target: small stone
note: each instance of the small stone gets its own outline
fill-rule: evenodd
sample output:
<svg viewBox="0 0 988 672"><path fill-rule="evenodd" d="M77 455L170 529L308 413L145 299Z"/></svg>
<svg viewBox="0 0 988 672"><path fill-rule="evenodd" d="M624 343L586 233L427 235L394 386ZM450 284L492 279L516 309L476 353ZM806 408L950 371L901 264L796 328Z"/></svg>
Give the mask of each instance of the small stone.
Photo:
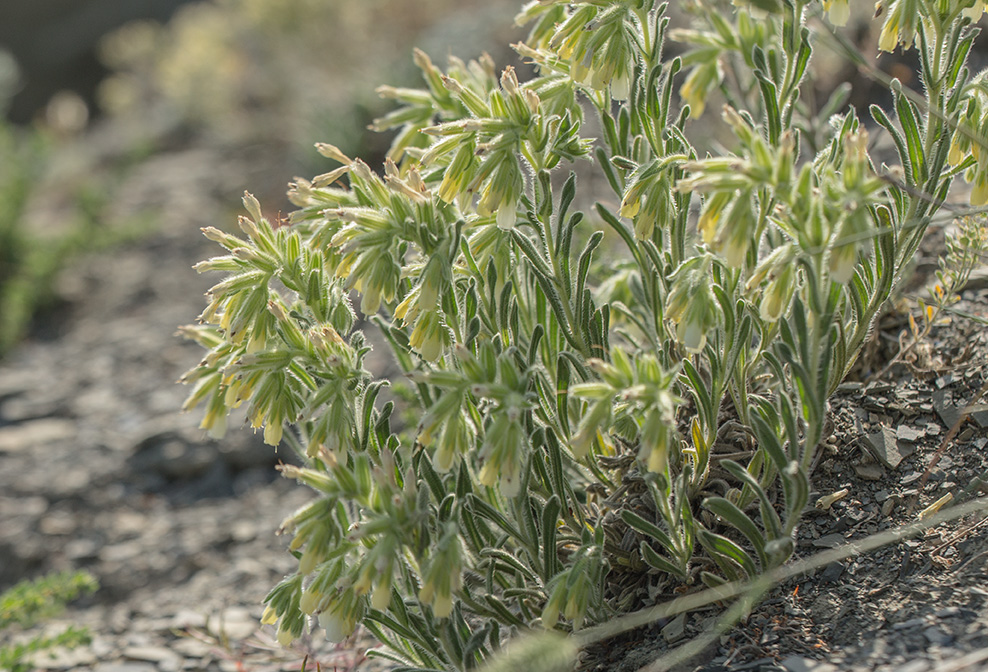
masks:
<svg viewBox="0 0 988 672"><path fill-rule="evenodd" d="M880 432L869 434L864 444L877 460L890 469L895 470L903 459L916 451L914 446L898 446L896 431L882 424Z"/></svg>
<svg viewBox="0 0 988 672"><path fill-rule="evenodd" d="M182 630L193 628L202 628L206 626L206 617L202 613L190 610L180 610L172 617L169 629Z"/></svg>
<svg viewBox="0 0 988 672"><path fill-rule="evenodd" d="M905 630L915 628L926 624L926 620L920 616L916 618L910 619L893 625L893 630Z"/></svg>
<svg viewBox="0 0 988 672"><path fill-rule="evenodd" d="M257 537L257 526L253 521L247 520L237 520L232 526L230 531L232 539L238 543L244 543L252 540Z"/></svg>
<svg viewBox="0 0 988 672"><path fill-rule="evenodd" d="M0 430L0 453L8 453L47 448L50 444L68 440L76 435L76 425L72 421L61 418L43 418L5 427Z"/></svg>
<svg viewBox="0 0 988 672"><path fill-rule="evenodd" d="M953 639L950 635L935 627L928 627L923 632L924 637L933 645L942 646L947 646L952 643Z"/></svg>
<svg viewBox="0 0 988 672"><path fill-rule="evenodd" d="M910 485L918 480L922 477L921 473L917 471L913 471L903 476L899 482L903 485Z"/></svg>
<svg viewBox="0 0 988 672"><path fill-rule="evenodd" d="M945 390L938 390L933 392L933 404L936 411L943 422L948 428L953 427L962 416L962 410L954 405L952 396Z"/></svg>
<svg viewBox="0 0 988 672"><path fill-rule="evenodd" d="M866 464L858 464L854 466L855 472L861 478L870 481L878 481L882 479L884 475L884 471L880 465L876 463L870 463Z"/></svg>
<svg viewBox="0 0 988 672"><path fill-rule="evenodd" d="M829 663L815 660L794 655L790 655L781 662L782 667L788 672L837 672L839 668Z"/></svg>
<svg viewBox="0 0 988 672"><path fill-rule="evenodd" d="M919 440L924 437L926 433L925 430L918 429L903 425L899 425L896 430L896 438L901 441L906 441L911 443L915 443Z"/></svg>
<svg viewBox="0 0 988 672"><path fill-rule="evenodd" d="M811 541L812 545L818 548L833 548L840 545L846 541L844 535L840 534L830 534Z"/></svg>
<svg viewBox="0 0 988 672"><path fill-rule="evenodd" d="M193 445L176 432L164 431L147 436L138 443L128 461L130 468L140 473L152 472L171 480L189 480L203 475L218 459L218 451L215 446L206 444Z"/></svg>
<svg viewBox="0 0 988 672"><path fill-rule="evenodd" d="M94 672L157 672L156 666L150 663L144 662L110 662L97 664L93 669Z"/></svg>
<svg viewBox="0 0 988 672"><path fill-rule="evenodd" d="M834 562L827 565L821 573L820 576L821 581L825 583L835 583L840 580L846 568L844 564L840 562Z"/></svg>
<svg viewBox="0 0 988 672"><path fill-rule="evenodd" d="M206 643L190 637L182 637L170 645L173 650L178 653L187 658L202 658L207 656L213 651L213 647Z"/></svg>
<svg viewBox="0 0 988 672"><path fill-rule="evenodd" d="M686 613L681 613L661 629L661 634L667 643L672 644L683 638L685 634L685 625Z"/></svg>
<svg viewBox="0 0 988 672"><path fill-rule="evenodd" d="M77 526L76 520L72 514L66 511L54 511L41 518L38 526L41 532L47 535L57 536L69 534L75 530Z"/></svg>
<svg viewBox="0 0 988 672"><path fill-rule="evenodd" d="M64 546L64 550L66 557L72 560L87 560L95 558L100 554L100 546L94 539L80 538L68 541Z"/></svg>
<svg viewBox="0 0 988 672"><path fill-rule="evenodd" d="M221 634L233 640L243 640L254 634L260 627L259 617L253 617L247 609L239 607L232 607L221 612L217 617L210 619L210 630L216 634Z"/></svg>
<svg viewBox="0 0 988 672"><path fill-rule="evenodd" d="M160 667L164 663L170 663L176 670L181 664L181 657L172 651L163 647L157 646L129 646L122 651L123 656L132 660L158 663Z"/></svg>

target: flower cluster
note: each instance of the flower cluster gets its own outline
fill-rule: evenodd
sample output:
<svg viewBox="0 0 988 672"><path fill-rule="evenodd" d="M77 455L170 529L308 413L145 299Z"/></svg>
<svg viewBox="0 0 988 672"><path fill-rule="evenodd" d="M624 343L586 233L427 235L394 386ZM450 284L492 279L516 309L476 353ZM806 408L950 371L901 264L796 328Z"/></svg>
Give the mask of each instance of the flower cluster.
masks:
<svg viewBox="0 0 988 672"><path fill-rule="evenodd" d="M967 182L973 185L970 198L971 205L982 206L988 204L988 153L981 140L988 132L988 86L983 78L974 82L963 105L964 111L952 137L948 162L955 167L967 167L964 175Z"/></svg>
<svg viewBox="0 0 988 672"><path fill-rule="evenodd" d="M633 0L622 0L612 3L581 2L569 3L536 1L528 3L515 20L520 26L536 20L529 39L530 44L539 45L555 55L564 66L572 80L595 90L608 89L613 100L626 100L629 96L634 67L645 47L640 38L640 26L645 19L644 3Z"/></svg>
<svg viewBox="0 0 988 672"><path fill-rule="evenodd" d="M654 356L640 355L634 364L623 350L616 348L612 350L612 363L593 359L587 364L601 377L599 381L575 385L571 390L575 396L588 400L590 406L571 441L576 456L586 456L592 444L600 438L602 427L621 426L622 422L629 423L632 429L625 438L638 440L639 450L638 458L649 471L668 473L671 452L675 453L679 447L675 423L675 413L679 400L672 390L673 376L664 371Z"/></svg>

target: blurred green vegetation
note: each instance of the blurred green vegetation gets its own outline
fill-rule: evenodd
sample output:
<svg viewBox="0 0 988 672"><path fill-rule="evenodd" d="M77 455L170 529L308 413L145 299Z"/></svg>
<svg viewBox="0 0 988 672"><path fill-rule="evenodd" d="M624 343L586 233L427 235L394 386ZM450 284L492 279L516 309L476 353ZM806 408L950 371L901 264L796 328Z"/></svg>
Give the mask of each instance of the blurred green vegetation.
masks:
<svg viewBox="0 0 988 672"><path fill-rule="evenodd" d="M331 142L347 152L371 158L384 154L390 140L366 129L370 120L391 105L379 100L368 82L406 85L419 81L411 60L412 47L421 47L441 62L449 54L472 58L482 51L500 49L495 58L502 61L514 56L503 46L512 35L512 20L517 8L517 0L364 0L360 2L337 2L322 0L212 0L184 6L167 25L137 21L104 38L101 58L114 72L102 84L99 96L103 109L115 116L168 119L225 141L260 143L283 149L304 169L319 160L311 148L315 140Z"/></svg>
<svg viewBox="0 0 988 672"><path fill-rule="evenodd" d="M98 586L96 580L86 572L64 572L45 576L33 581L22 581L0 595L0 670L12 672L25 672L36 668L28 660L36 654L58 647L70 648L90 641L87 629L71 626L55 635L40 635L15 640L12 635L59 614L68 602L80 596L94 592Z"/></svg>
<svg viewBox="0 0 988 672"><path fill-rule="evenodd" d="M25 335L38 314L58 300L53 289L58 272L79 253L129 240L153 230L146 215L132 222L110 221L107 212L120 200L124 174L161 153L196 146L236 150L265 159L251 169L251 188L267 194L282 190L288 175L318 172L325 163L312 149L313 141L329 141L355 155L382 160L391 138L367 129L372 120L393 106L379 99L367 82L413 85L419 80L410 55L414 46L422 47L441 63L449 53L471 58L488 49L501 65L515 57L504 45L518 37L512 23L518 0L366 0L356 3L325 0L209 0L184 6L168 23L134 22L103 38L102 58L112 71L99 90L102 117L91 128L60 129L49 109L33 127L14 127L1 119L16 82L16 66L0 51L0 257L0 358ZM108 137L127 146L104 147ZM230 194L238 198L244 184Z"/></svg>
<svg viewBox="0 0 988 672"><path fill-rule="evenodd" d="M39 284L44 284L44 278L48 273L44 259L33 251L29 234L21 225L21 216L39 167L44 150L36 137L23 137L6 124L0 124L0 187L0 356L20 336L35 307L43 301L42 292L37 291Z"/></svg>
<svg viewBox="0 0 988 672"><path fill-rule="evenodd" d="M6 122L2 114L16 81L16 66L8 56L0 51L0 357L25 336L36 316L57 301L54 285L58 272L74 257L84 252L106 248L145 234L150 229L147 217L139 221L118 221L109 226L105 213L112 202L112 184L119 176L88 174L69 183L53 178L60 164L71 163L79 140L53 125L42 122L23 128ZM31 213L39 204L58 204L39 215Z"/></svg>

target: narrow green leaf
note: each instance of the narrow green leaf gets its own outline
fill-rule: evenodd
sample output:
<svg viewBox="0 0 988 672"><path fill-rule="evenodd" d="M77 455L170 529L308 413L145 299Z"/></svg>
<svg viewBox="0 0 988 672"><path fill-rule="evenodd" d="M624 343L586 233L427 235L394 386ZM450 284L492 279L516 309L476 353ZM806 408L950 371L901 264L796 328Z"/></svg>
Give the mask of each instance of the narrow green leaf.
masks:
<svg viewBox="0 0 988 672"><path fill-rule="evenodd" d="M570 367L567 359L561 355L557 357L556 376L556 409L561 428L568 437L570 433L568 400L570 380Z"/></svg>
<svg viewBox="0 0 988 672"><path fill-rule="evenodd" d="M907 184L915 184L913 168L906 142L902 135L885 113L879 106L872 104L869 108L873 120L888 131L896 147L899 158L903 165L905 176L905 180Z"/></svg>
<svg viewBox="0 0 988 672"><path fill-rule="evenodd" d="M644 561L650 566L658 570L678 577L682 579L686 579L686 573L677 565L658 554L647 542L643 540L639 547L640 552Z"/></svg>
<svg viewBox="0 0 988 672"><path fill-rule="evenodd" d="M577 301L577 314L581 312L582 295L585 287L593 252L599 245L602 240L604 235L602 231L595 231L588 240L579 258L577 275L576 280L576 288L574 295Z"/></svg>
<svg viewBox="0 0 988 672"><path fill-rule="evenodd" d="M570 268L571 250L573 234L577 226L583 221L584 217L583 212L575 212L561 229L557 245L558 250L557 255L562 271L563 279L568 287L572 287L572 278Z"/></svg>
<svg viewBox="0 0 988 672"><path fill-rule="evenodd" d="M676 545L668 534L663 530L653 523L645 519L635 512L628 509L621 510L621 519L630 527L639 532L659 542L666 550L670 555L677 556L679 551Z"/></svg>
<svg viewBox="0 0 988 672"><path fill-rule="evenodd" d="M922 137L917 121L918 111L915 107L902 93L898 80L893 80L892 87L897 115L905 137L906 145L913 168L915 183L922 184L927 178L926 158L924 152Z"/></svg>
<svg viewBox="0 0 988 672"><path fill-rule="evenodd" d="M721 518L742 533L752 545L759 559L762 569L767 569L769 565L769 559L765 551L765 545L767 541L764 534L746 514L733 503L723 497L709 497L703 501L702 506Z"/></svg>
<svg viewBox="0 0 988 672"><path fill-rule="evenodd" d="M489 548L480 552L480 556L486 559L499 561L533 582L538 578L530 568L514 556L503 549L497 548Z"/></svg>
<svg viewBox="0 0 988 672"><path fill-rule="evenodd" d="M758 575L756 563L750 555L737 544L728 538L700 527L697 531L697 536L702 546L716 559L726 560L739 566L749 578ZM724 568L723 564L719 563Z"/></svg>
<svg viewBox="0 0 988 672"><path fill-rule="evenodd" d="M554 493L545 503L541 516L541 537L540 542L543 555L542 562L543 568L542 577L543 581L548 581L560 571L561 565L557 553L556 542L558 517L561 509L560 498Z"/></svg>
<svg viewBox="0 0 988 672"><path fill-rule="evenodd" d="M544 275L551 277L553 272L548 263L536 249L530 238L517 229L512 229L511 233L514 241L522 252L528 259L536 270Z"/></svg>
<svg viewBox="0 0 988 672"><path fill-rule="evenodd" d="M502 514L489 504L473 493L470 493L466 499L470 508L478 515L482 516L496 525L507 534L514 539L524 544L528 543L521 531L509 522Z"/></svg>
<svg viewBox="0 0 988 672"><path fill-rule="evenodd" d="M616 195L621 196L623 191L619 180L615 173L606 151L603 147L597 147L595 154L596 161L611 188ZM608 119L610 115L602 115L603 119Z"/></svg>
<svg viewBox="0 0 988 672"><path fill-rule="evenodd" d="M755 69L754 74L758 81L765 108L765 114L768 126L768 138L770 143L774 146L778 144L782 128L782 122L779 109L778 95L776 87L761 70Z"/></svg>

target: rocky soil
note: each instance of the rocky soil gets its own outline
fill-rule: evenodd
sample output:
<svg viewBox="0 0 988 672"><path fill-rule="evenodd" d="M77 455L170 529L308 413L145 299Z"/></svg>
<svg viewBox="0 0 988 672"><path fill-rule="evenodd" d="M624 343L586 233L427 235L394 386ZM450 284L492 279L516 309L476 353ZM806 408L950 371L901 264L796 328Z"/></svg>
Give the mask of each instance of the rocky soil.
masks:
<svg viewBox="0 0 988 672"><path fill-rule="evenodd" d="M283 518L309 498L303 489L277 478L273 468L280 458L247 430L233 431L221 442L205 439L196 415L177 412L187 391L173 382L200 358L199 350L175 337L176 326L193 320L203 306L202 294L212 279L197 277L190 265L215 252L196 230L208 224L232 226L238 193L252 182L249 157L198 148L155 157L127 177L125 208L160 212L155 232L135 244L84 258L63 272L59 289L64 305L37 327L33 337L0 363L0 589L55 569L85 569L97 576L102 588L48 627L87 624L95 637L91 645L35 661L40 669L110 672L174 672L178 670L299 670L307 653L326 670L387 670L362 652L373 643L361 638L340 649L308 642L289 652L277 649L271 632L257 625L265 592L295 564L275 532ZM778 589L740 625L684 670L733 670L955 672L988 668L988 526L983 515L932 529L925 535L875 553L828 565ZM968 403L974 403L988 372L988 332L969 320L955 319L880 385L846 384L833 402L834 429L818 464L812 501L838 493L812 510L800 530L796 555L803 556L913 520L919 510L948 492L958 498L979 494L988 464L984 410L961 422L928 479L922 475ZM708 609L622 635L586 653L585 669L637 669L710 624L717 612ZM986 317L988 293L981 288L966 294L961 310ZM894 337L901 324L885 329Z"/></svg>

